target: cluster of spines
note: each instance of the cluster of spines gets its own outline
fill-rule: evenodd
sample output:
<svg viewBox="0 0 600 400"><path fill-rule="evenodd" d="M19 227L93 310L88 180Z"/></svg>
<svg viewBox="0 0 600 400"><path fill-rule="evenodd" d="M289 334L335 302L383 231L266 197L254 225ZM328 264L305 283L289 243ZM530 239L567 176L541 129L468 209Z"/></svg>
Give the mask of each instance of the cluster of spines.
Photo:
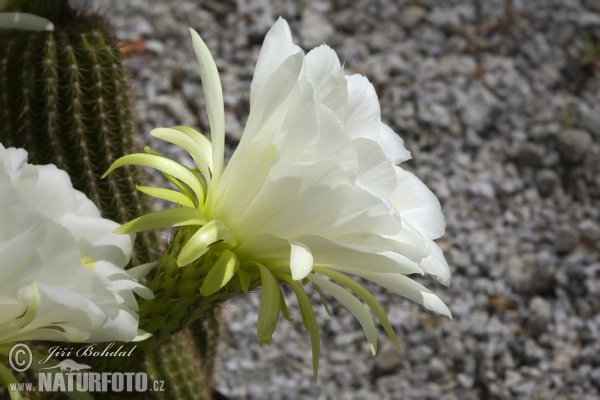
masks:
<svg viewBox="0 0 600 400"><path fill-rule="evenodd" d="M119 51L113 38L102 31L103 26L99 25L85 33L64 31L49 32L3 31L0 37L0 71L3 75L0 79L0 141L7 146L22 147L28 149L30 162L38 164L52 163L69 173L76 188L84 192L100 208L104 217L123 223L150 211L134 186L139 179L139 171L132 167L110 175L104 180L99 179L113 161L133 150L132 137L134 129ZM133 264L149 261L157 246L157 238L150 232L139 235L146 244L136 243Z"/></svg>
<svg viewBox="0 0 600 400"><path fill-rule="evenodd" d="M212 381L207 381L205 377L212 377L212 367L214 363L214 358L208 360L203 354L199 354L198 349L189 330L183 330L160 347L158 351L154 352L147 357L146 361L148 373L152 381L160 381L164 383L163 391L155 394L157 399L170 399L175 398L184 399L203 399L210 398L210 391L213 386ZM200 376L188 367L197 362L201 360L202 366L210 368Z"/></svg>

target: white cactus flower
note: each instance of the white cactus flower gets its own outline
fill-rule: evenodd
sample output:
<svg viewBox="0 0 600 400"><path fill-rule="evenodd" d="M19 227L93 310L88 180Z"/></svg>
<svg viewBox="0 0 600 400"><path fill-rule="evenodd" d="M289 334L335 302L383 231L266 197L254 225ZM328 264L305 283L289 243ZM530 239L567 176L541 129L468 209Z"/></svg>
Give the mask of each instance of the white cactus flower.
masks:
<svg viewBox="0 0 600 400"><path fill-rule="evenodd" d="M379 102L374 88L364 76L356 75L346 76L334 51L324 44L306 54L293 43L287 22L280 18L267 34L259 57L251 87L250 114L241 140L228 165L224 167L224 108L222 91L216 66L203 40L192 29L192 38L199 66L211 129L212 142L189 127L157 128L151 134L181 147L189 152L198 168L191 170L149 149L147 153L126 156L114 163L109 170L128 164L146 165L162 170L180 190L143 187L141 191L177 203L176 208L146 215L122 226L121 233L167 226L196 225L198 229L181 251L177 261L180 266L188 265L206 254L213 243L222 242L228 245L206 278L200 290L205 296L214 293L236 276L247 288L250 274L260 274L262 293L258 324L258 338L268 344L281 313L289 317L278 283L288 283L297 295L304 323L311 336L316 374L319 350L319 340L315 317L304 287L310 281L320 295L322 288L350 310L360 320L374 354L376 350L376 329L367 308L355 295L369 306L394 341L395 335L382 307L366 289L345 274L363 277L450 318L450 311L437 296L410 278L411 274L430 274L447 286L451 275L441 250L432 240L444 234L445 224L438 199L418 178L396 165L410 158L401 138L381 122ZM348 287L354 294L339 285Z"/></svg>
<svg viewBox="0 0 600 400"><path fill-rule="evenodd" d="M146 338L146 334L138 329L137 303L133 293L137 293L145 298L152 298L152 292L137 281L149 270L149 264L124 271L131 256L133 235L120 235L112 233L119 225L102 217L95 205L80 192L74 189L67 174L52 165L39 166L28 164L26 150L5 147L0 144L0 345L22 340L42 340L79 342L130 341Z"/></svg>

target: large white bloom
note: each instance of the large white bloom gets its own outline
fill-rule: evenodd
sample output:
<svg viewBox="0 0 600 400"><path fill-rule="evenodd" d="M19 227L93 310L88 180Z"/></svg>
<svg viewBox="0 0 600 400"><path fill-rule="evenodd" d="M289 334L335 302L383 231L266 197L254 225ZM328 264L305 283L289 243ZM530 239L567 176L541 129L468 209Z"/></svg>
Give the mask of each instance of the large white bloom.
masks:
<svg viewBox="0 0 600 400"><path fill-rule="evenodd" d="M132 236L111 233L120 225L101 217L95 205L80 192L74 189L67 174L52 165L37 166L26 163L28 154L22 149L4 148L0 143L0 344L24 340L49 340L81 342L128 341L144 337L144 333L138 330L137 303L132 290L146 298L151 298L153 293L136 281L149 269L146 265L127 271L123 269L130 259L132 247Z"/></svg>
<svg viewBox="0 0 600 400"><path fill-rule="evenodd" d="M178 264L184 266L202 257L215 241L228 244L202 286L201 293L208 295L223 287L237 272L242 283L247 282L249 273L259 271L263 288L258 326L259 340L269 343L281 311L288 315L276 280L288 282L297 294L305 325L311 334L314 353L318 354L318 335L313 312L303 286L310 280L320 294L323 288L356 315L363 327L374 353L376 349L376 328L364 304L337 283L349 288L369 306L395 341L394 333L381 306L366 289L342 273L354 275L367 279L447 316L451 313L438 297L408 277L412 274L430 274L443 284L449 284L450 273L441 251L433 241L444 233L445 223L438 200L420 180L396 165L410 158L401 138L381 122L379 104L374 88L365 77L358 75L346 76L334 51L324 44L306 54L293 44L287 21L279 19L267 34L259 57L251 87L250 115L241 141L228 165L224 167L224 117L222 91L216 67L206 46L196 32L191 32L201 75L211 129L212 145L204 136L189 128L156 129L150 134L187 149L199 169L192 171L147 148L148 153L126 156L115 163L111 169L127 164L149 165L165 172L182 192L153 188L142 188L146 193L176 202L180 207L144 216L124 226L123 233L162 226L202 225L179 253Z"/></svg>

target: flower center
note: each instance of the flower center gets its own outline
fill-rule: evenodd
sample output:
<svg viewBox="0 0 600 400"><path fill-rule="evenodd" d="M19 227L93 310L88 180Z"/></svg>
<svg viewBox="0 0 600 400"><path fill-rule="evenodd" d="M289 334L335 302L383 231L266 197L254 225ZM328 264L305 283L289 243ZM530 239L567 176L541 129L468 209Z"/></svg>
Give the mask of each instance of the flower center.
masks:
<svg viewBox="0 0 600 400"><path fill-rule="evenodd" d="M91 270L95 270L95 262L91 256L89 255L85 255L81 260L81 264L85 267Z"/></svg>

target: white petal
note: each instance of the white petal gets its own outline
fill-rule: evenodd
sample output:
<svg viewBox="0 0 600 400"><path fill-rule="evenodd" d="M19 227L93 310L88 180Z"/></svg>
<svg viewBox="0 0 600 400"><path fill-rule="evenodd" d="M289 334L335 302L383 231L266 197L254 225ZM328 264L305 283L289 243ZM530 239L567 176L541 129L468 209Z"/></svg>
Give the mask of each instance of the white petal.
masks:
<svg viewBox="0 0 600 400"><path fill-rule="evenodd" d="M221 180L215 188L214 195L216 210L215 218L222 220L225 224L233 229L238 220L261 189L272 167L279 158L279 152L276 146L265 140L260 140L243 147L238 147L236 152L237 157L230 162L225 170Z"/></svg>
<svg viewBox="0 0 600 400"><path fill-rule="evenodd" d="M390 251L383 251L378 248L372 248L365 246L357 246L352 244L338 243L323 237L312 235L306 235L293 239L304 244L311 250L314 260L314 265L328 266L342 271L350 269L364 269L375 272L422 273L422 271L415 262L401 256L397 254L392 255ZM243 253L246 258L253 259L267 266L285 265L289 260L289 246L285 240L273 238L266 240L269 235L264 235L249 240L238 247L239 251Z"/></svg>
<svg viewBox="0 0 600 400"><path fill-rule="evenodd" d="M268 180L249 206L245 210L243 215L232 229L241 242L252 236L262 233L269 233L279 236L291 238L302 233L304 225L335 212L352 197L354 175L341 169L339 164L334 161L327 160L308 164L296 164L288 165L273 170Z"/></svg>
<svg viewBox="0 0 600 400"><path fill-rule="evenodd" d="M16 173L21 170L26 163L28 157L27 153L24 149L18 148L10 148L6 149L0 142L0 158L4 167L5 172L10 175L13 180L16 179Z"/></svg>
<svg viewBox="0 0 600 400"><path fill-rule="evenodd" d="M430 255L421 261L420 265L424 272L436 277L439 282L446 286L450 284L451 275L449 267L439 246L434 241L426 241L426 245L430 251Z"/></svg>
<svg viewBox="0 0 600 400"><path fill-rule="evenodd" d="M293 44L290 30L288 24L283 18L279 18L271 28L265 37L258 59L253 79L251 85L251 110L256 104L256 96L261 90L276 69L289 57L302 51L299 47Z"/></svg>
<svg viewBox="0 0 600 400"><path fill-rule="evenodd" d="M306 76L313 87L318 101L329 108L341 119L345 119L345 110L348 100L348 96L347 83L345 79L345 75L336 53L326 45L322 45L308 52L305 58L304 62L302 75Z"/></svg>
<svg viewBox="0 0 600 400"><path fill-rule="evenodd" d="M191 35L200 73L210 126L213 151L212 157L213 163L213 180L217 181L223 171L224 165L224 150L225 130L224 107L222 88L216 65L210 52L206 45L197 32L190 28Z"/></svg>
<svg viewBox="0 0 600 400"><path fill-rule="evenodd" d="M261 86L252 92L253 102L250 107L250 113L239 146L244 146L255 140L272 140L273 136L277 133L282 121L290 110L296 114L301 114L310 103L313 98L312 91L303 90L299 85L298 76L300 72L304 56L302 51L288 57L271 75Z"/></svg>
<svg viewBox="0 0 600 400"><path fill-rule="evenodd" d="M393 192L397 183L395 175L394 165L385 155L378 143L370 139L359 138L351 141L357 153L359 163L358 174L358 181L365 185L374 188L385 196L390 196Z"/></svg>
<svg viewBox="0 0 600 400"><path fill-rule="evenodd" d="M406 171L399 167L396 167L397 186L396 189L390 198L402 218L407 220L420 234L429 239L435 239L440 237L444 234L445 228L445 223L440 204L436 196L427 187L424 183L411 173Z"/></svg>
<svg viewBox="0 0 600 400"><path fill-rule="evenodd" d="M302 243L297 241L290 240L289 242L291 246L290 265L291 274L293 279L298 281L303 279L312 271L313 265L313 256L310 249Z"/></svg>
<svg viewBox="0 0 600 400"><path fill-rule="evenodd" d="M346 117L344 123L349 134L352 139L361 137L365 138L369 138L376 141L379 135L381 122L380 117L380 107L377 95L372 85L365 76L355 74L350 76L345 76L348 83L348 103L346 111Z"/></svg>
<svg viewBox="0 0 600 400"><path fill-rule="evenodd" d="M403 139L386 124L382 123L380 126L380 134L378 138L378 141L387 158L391 160L395 165L411 159L411 153L405 148Z"/></svg>

